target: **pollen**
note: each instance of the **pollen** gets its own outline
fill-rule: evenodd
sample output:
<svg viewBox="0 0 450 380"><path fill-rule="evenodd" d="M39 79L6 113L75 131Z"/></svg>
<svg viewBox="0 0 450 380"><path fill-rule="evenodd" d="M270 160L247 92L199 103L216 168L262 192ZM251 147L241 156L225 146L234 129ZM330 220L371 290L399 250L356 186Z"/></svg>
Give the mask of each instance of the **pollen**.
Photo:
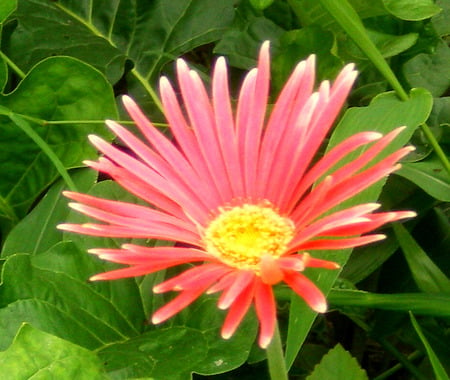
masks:
<svg viewBox="0 0 450 380"><path fill-rule="evenodd" d="M227 209L221 209L219 214L210 223L204 231L204 242L206 250L217 257L228 265L241 269L250 269L258 273L262 257L268 255L277 258L285 253L288 244L294 236L294 223L288 218L282 216L273 208L269 205L244 204Z"/></svg>

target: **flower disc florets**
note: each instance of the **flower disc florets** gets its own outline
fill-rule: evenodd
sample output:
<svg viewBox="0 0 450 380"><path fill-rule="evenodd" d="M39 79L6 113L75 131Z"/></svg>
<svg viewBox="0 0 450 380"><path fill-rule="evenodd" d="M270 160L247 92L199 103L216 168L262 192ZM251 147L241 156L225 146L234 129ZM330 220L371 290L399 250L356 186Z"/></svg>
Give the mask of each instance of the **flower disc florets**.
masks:
<svg viewBox="0 0 450 380"><path fill-rule="evenodd" d="M285 253L288 243L293 239L295 229L293 222L288 218L282 216L274 209L268 205L243 204L243 205L221 210L217 217L210 222L204 233L204 241L206 250L211 253L230 266L242 269L250 269L258 273L261 257L267 254L277 258Z"/></svg>

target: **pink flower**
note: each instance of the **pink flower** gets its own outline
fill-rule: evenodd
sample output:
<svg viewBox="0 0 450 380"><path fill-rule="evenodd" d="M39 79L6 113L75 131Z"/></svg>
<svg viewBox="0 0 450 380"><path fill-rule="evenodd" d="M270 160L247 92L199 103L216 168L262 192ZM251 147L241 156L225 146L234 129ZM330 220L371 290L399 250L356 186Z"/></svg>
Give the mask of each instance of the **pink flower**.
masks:
<svg viewBox="0 0 450 380"><path fill-rule="evenodd" d="M93 236L157 239L183 243L184 247L148 247L126 243L119 249L93 249L89 251L105 260L128 265L124 268L92 276L91 280L107 280L144 275L181 264L192 263L196 265L154 287L156 293L175 291L180 294L153 314L152 323L161 323L189 305L203 293L221 292L217 307L228 311L222 329L222 338L230 338L253 303L260 323L259 345L264 348L270 343L276 321L276 303L273 292L274 285L284 281L316 312L326 312L325 295L301 272L309 266L335 270L339 264L313 258L309 252L318 249L341 249L364 245L385 238L380 234L366 234L386 223L413 216L412 212L373 212L380 206L375 203L362 204L338 211L332 209L399 168L398 160L410 152L411 148L403 148L376 163L371 163L403 129L399 128L384 136L375 132L361 132L345 140L313 164L312 161L340 110L357 76L352 65L345 66L332 86L327 80L314 93L315 69L314 55L299 63L284 87L268 117L267 110L269 87L269 43L264 43L260 51L258 67L247 73L240 92L235 116L230 103L227 68L224 58L219 58L215 66L210 97L197 73L190 70L182 59L176 63L182 106L169 82L164 76L160 82L160 94L174 142L157 130L129 96L123 98L124 105L145 138L145 143L115 121L106 121L107 125L130 150L131 155L93 135L89 140L105 155L96 162L85 162L91 167L110 176L123 187L149 204L145 206L103 199L79 193L64 192L65 196L77 202L69 204L72 208L101 222L97 224L62 224L60 229ZM367 149L358 158L339 168L339 162L352 151L367 145Z"/></svg>

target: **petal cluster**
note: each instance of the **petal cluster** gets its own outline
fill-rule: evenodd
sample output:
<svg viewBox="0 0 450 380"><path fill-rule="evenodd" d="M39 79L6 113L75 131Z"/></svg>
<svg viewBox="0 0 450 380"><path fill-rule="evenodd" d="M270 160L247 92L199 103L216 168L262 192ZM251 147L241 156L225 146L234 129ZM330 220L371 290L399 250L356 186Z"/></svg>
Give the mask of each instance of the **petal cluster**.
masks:
<svg viewBox="0 0 450 380"><path fill-rule="evenodd" d="M198 74L181 59L177 61L177 73L179 97L167 78L160 78L161 99L172 137L168 138L149 121L131 98L125 96L122 102L142 134L142 140L114 121L106 121L107 125L121 141L127 150L112 145L96 136L89 136L90 141L103 155L98 161L86 161L88 166L111 177L124 188L146 202L148 206L104 199L80 193L64 192L65 196L73 200L72 208L95 219L99 223L61 224L60 229L87 235L126 238L161 239L184 244L171 247L148 247L126 243L119 249L91 249L91 253L109 261L128 265L123 268L93 276L92 280L106 280L143 275L186 263L196 263L193 267L154 287L156 293L176 291L178 295L154 314L151 321L160 324L187 306L204 293L221 293L217 307L228 311L221 331L224 338L231 337L251 306L255 307L260 324L259 345L266 348L272 337L276 319L276 304L273 292L274 284L284 282L303 298L311 308L318 312L326 311L326 301L321 291L302 272L308 267L336 269L338 264L313 258L309 252L318 249L339 249L355 247L383 239L384 235L370 233L385 223L413 216L413 212L375 212L380 205L373 203L363 204L337 211L332 211L340 204L383 178L398 168L398 161L412 149L407 147L379 160L386 146L401 132L399 128L384 136L375 132L361 132L342 142L318 160L313 160L341 109L356 77L353 65L346 66L332 84L325 80L315 91L315 57L311 56L297 65L284 87L269 114L267 110L270 80L269 43L264 43L260 51L257 67L247 74L242 84L235 111L230 101L227 68L224 58L219 58L215 65L209 94ZM281 253L262 252L252 266L223 260L218 252L210 252L205 241L205 231L224 211L247 205L263 205L292 224L292 236ZM338 164L358 148L366 148L360 156L344 165ZM239 252L245 256L245 245Z"/></svg>

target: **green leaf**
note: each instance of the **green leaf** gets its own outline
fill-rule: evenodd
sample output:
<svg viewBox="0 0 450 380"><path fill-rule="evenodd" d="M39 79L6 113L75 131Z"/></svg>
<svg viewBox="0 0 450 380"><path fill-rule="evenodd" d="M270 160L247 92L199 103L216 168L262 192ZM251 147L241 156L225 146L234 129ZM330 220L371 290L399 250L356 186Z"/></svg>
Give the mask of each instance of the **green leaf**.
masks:
<svg viewBox="0 0 450 380"><path fill-rule="evenodd" d="M77 60L66 57L54 57L43 61L33 68L13 93L0 97L0 106L27 120L37 133L53 151L66 168L79 166L84 159L96 157L96 152L86 138L90 132L109 138L110 134L103 124L104 118L117 118L115 102L111 87L106 81L102 74L91 67ZM48 158L32 140L5 116L0 116L0 174L2 178L0 185L0 217L4 225L14 225L24 215L34 200L57 176L56 170ZM83 124L83 120L94 121Z"/></svg>
<svg viewBox="0 0 450 380"><path fill-rule="evenodd" d="M317 80L318 82L327 78L335 77L343 66L343 62L331 53L335 43L333 34L320 28L315 26L295 30L289 31L283 34L280 39L279 44L274 55L272 67L274 88L281 89L283 85L298 62L306 58L311 54L317 55Z"/></svg>
<svg viewBox="0 0 450 380"><path fill-rule="evenodd" d="M342 348L342 346L338 344L326 354L323 357L321 361L314 369L313 373L306 378L306 380L322 380L326 379L341 380L368 380L368 377L365 371L361 369L356 359L352 357L350 353Z"/></svg>
<svg viewBox="0 0 450 380"><path fill-rule="evenodd" d="M271 40L271 51L274 52L279 38L285 31L268 18L262 16L251 7L247 1L242 1L236 9L236 15L232 27L224 33L214 50L215 54L226 55L231 66L247 70L256 66L258 52L262 42L266 40Z"/></svg>
<svg viewBox="0 0 450 380"><path fill-rule="evenodd" d="M437 0L435 4L443 10L431 19L432 24L437 34L442 37L450 34L450 2L447 0Z"/></svg>
<svg viewBox="0 0 450 380"><path fill-rule="evenodd" d="M426 350L429 359L433 368L435 376L436 376L436 380L449 380L449 377L446 372L443 366L434 352L431 346L427 340L420 327L412 312L410 312L410 316L411 322L416 332L420 338Z"/></svg>
<svg viewBox="0 0 450 380"><path fill-rule="evenodd" d="M367 30L368 35L375 45L379 50L382 56L385 58L391 57L399 54L410 48L417 42L418 38L418 33L410 33L399 36L380 32L373 30ZM366 55L355 45L354 45L353 49L351 44L349 48L349 53L354 57L358 59L367 59Z"/></svg>
<svg viewBox="0 0 450 380"><path fill-rule="evenodd" d="M78 250L71 242L58 244L48 251L34 256L23 254L9 256L3 266L0 293L1 304L0 315L0 347L7 345L22 322L28 322L42 330L85 347L91 349L135 335L142 329L145 318L140 301L139 289L133 279L118 280L113 282L90 283L86 280L92 275L111 267Z"/></svg>
<svg viewBox="0 0 450 380"><path fill-rule="evenodd" d="M346 306L363 307L396 311L411 311L416 314L443 317L450 317L450 296L443 294L408 293L394 294L379 294L361 291L333 289L330 293L328 299L331 305L339 307Z"/></svg>
<svg viewBox="0 0 450 380"><path fill-rule="evenodd" d="M131 60L134 65L130 79L136 80L154 94L148 83L153 83L164 64L201 45L210 43L220 38L234 18L233 0L225 0L206 6L204 0L157 0L153 1L141 0L136 1L130 0L106 1L99 0L83 1L62 0L55 2L44 0L21 1L16 14L18 25L12 35L7 54L23 69L27 69L49 55L69 55L80 59L101 70L115 84L123 75L125 59Z"/></svg>
<svg viewBox="0 0 450 380"><path fill-rule="evenodd" d="M315 0L291 0L290 3L294 11L301 22L301 24L305 26L312 25L317 25L327 29L335 30L339 28L334 18L329 13L321 3ZM349 3L361 19L362 19L388 14L384 7L381 0L349 0Z"/></svg>
<svg viewBox="0 0 450 380"><path fill-rule="evenodd" d="M414 183L431 196L442 201L450 201L450 176L443 168L440 161L436 155L431 155L422 161L409 163L409 162L403 163L401 169L395 173Z"/></svg>
<svg viewBox="0 0 450 380"><path fill-rule="evenodd" d="M250 2L254 8L259 10L263 10L270 6L275 1L273 0L250 0Z"/></svg>
<svg viewBox="0 0 450 380"><path fill-rule="evenodd" d="M423 292L430 293L441 293L450 294L450 280L428 256L416 242L407 230L402 225L395 224L393 227L399 243L402 249L413 277L416 284Z"/></svg>
<svg viewBox="0 0 450 380"><path fill-rule="evenodd" d="M406 125L408 129L396 139L384 153L387 154L396 150L409 141L415 129L427 119L432 107L432 97L428 92L422 89L411 90L409 101L402 101L397 98L394 93L386 93L374 98L369 106L348 109L333 133L328 148L329 149L353 134L366 130L378 131L384 134L401 125ZM298 296L292 298L286 350L286 362L289 367L295 358L305 338L316 315ZM326 295L329 291L338 275L336 271L311 271L311 278ZM385 182L381 181L345 203L345 207L367 202L374 202L378 197ZM347 251L322 253L314 252L314 256L323 257L329 260L336 261L344 265L351 252ZM360 155L363 150L359 150L348 156L348 161Z"/></svg>
<svg viewBox="0 0 450 380"><path fill-rule="evenodd" d="M206 375L212 375L226 372L243 364L248 356L256 334L256 323L253 317L247 317L235 335L229 340L225 341L219 335L219 330L223 320L223 314L217 309L216 301L208 297L203 297L183 313L186 319L181 323L168 328L163 327L123 342L108 346L99 351L99 356L107 363L106 367L109 373L115 378L131 378L147 376L151 376L156 380L172 380L191 379L190 373L194 372Z"/></svg>
<svg viewBox="0 0 450 380"><path fill-rule="evenodd" d="M435 15L441 11L441 8L435 4L433 0L383 0L384 5L387 10L395 16L401 19L411 21L417 21L426 19L431 17Z"/></svg>
<svg viewBox="0 0 450 380"><path fill-rule="evenodd" d="M2 23L13 13L17 6L17 0L2 0L0 4L0 24Z"/></svg>
<svg viewBox="0 0 450 380"><path fill-rule="evenodd" d="M1 251L1 256L4 257L19 253L25 253L36 254L43 253L62 240L63 232L56 229L56 225L66 220L70 211L67 205L67 199L61 196L61 192L65 189L65 183L60 180L54 184L35 208L17 225L13 229L8 235ZM82 169L73 172L72 177L80 192L87 192L97 178L97 173L89 169Z"/></svg>
<svg viewBox="0 0 450 380"><path fill-rule="evenodd" d="M38 380L55 379L68 380L72 379L87 380L98 380L107 378L100 361L95 354L83 348L59 338L38 330L29 325L25 324L20 329L11 346L5 351L0 353L0 368L2 368L2 373L10 379L19 380L33 379Z"/></svg>
<svg viewBox="0 0 450 380"><path fill-rule="evenodd" d="M434 97L438 97L445 93L450 85L450 66L448 63L450 60L450 49L444 41L440 41L432 54L427 54L423 53L415 56L405 63L403 67L403 73L411 87L423 87L430 91Z"/></svg>
<svg viewBox="0 0 450 380"><path fill-rule="evenodd" d="M105 363L105 367L110 376L114 379L146 378L150 376L156 380L191 380L191 373L197 363L206 358L208 351L207 343L200 332L195 330L181 327L159 329L143 334L134 339L108 346L98 352L100 358Z"/></svg>

